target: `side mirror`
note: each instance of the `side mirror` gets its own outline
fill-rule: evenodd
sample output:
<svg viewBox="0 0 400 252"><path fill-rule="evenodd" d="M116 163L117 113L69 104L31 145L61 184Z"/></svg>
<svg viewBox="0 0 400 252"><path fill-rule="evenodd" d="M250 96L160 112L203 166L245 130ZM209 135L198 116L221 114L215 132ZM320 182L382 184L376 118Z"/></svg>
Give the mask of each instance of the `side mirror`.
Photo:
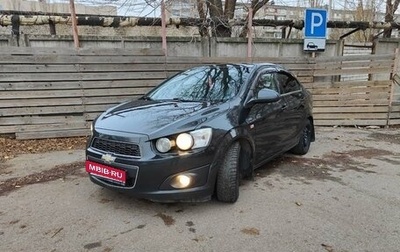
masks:
<svg viewBox="0 0 400 252"><path fill-rule="evenodd" d="M266 88L260 89L256 97L251 98L245 105L246 108L252 107L254 105L258 103L272 103L280 100L281 98L280 93L279 95L276 91Z"/></svg>

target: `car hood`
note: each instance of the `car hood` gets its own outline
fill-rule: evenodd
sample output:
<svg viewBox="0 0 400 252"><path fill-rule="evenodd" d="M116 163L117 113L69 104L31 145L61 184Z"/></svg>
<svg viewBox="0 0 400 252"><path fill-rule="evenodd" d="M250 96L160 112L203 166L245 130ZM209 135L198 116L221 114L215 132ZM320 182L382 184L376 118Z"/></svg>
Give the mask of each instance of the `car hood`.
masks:
<svg viewBox="0 0 400 252"><path fill-rule="evenodd" d="M190 102L160 101L136 100L121 104L106 111L96 120L95 127L96 130L108 130L148 135L150 139L172 134L193 129L197 126L220 113L221 107L204 102Z"/></svg>

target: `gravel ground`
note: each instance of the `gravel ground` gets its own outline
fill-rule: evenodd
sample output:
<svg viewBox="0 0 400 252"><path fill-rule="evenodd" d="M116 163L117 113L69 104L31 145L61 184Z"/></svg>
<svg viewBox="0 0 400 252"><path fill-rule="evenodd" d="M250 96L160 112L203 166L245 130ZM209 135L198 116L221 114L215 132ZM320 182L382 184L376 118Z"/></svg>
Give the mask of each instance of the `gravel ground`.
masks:
<svg viewBox="0 0 400 252"><path fill-rule="evenodd" d="M136 199L104 189L91 183L84 171L84 138L79 138L25 142L8 139L0 139L0 215L0 251L400 251L400 129L317 128L317 139L307 155L300 157L287 154L257 170L254 181L243 181L238 202L234 204L223 204L214 200L203 203L186 203L162 204Z"/></svg>

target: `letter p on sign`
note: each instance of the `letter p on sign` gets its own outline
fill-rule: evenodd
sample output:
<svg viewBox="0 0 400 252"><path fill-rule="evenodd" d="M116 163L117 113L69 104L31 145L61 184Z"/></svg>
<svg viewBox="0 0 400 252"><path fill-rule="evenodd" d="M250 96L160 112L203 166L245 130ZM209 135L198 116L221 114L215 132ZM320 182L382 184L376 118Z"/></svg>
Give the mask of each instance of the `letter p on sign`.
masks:
<svg viewBox="0 0 400 252"><path fill-rule="evenodd" d="M323 18L321 14L316 12L312 12L314 13L311 13L311 21L312 19L311 26L311 34L314 34L315 33L315 29L316 27L320 27L321 26L323 22Z"/></svg>
<svg viewBox="0 0 400 252"><path fill-rule="evenodd" d="M306 9L305 12L305 37L308 38L326 38L327 22L327 11L324 9Z"/></svg>

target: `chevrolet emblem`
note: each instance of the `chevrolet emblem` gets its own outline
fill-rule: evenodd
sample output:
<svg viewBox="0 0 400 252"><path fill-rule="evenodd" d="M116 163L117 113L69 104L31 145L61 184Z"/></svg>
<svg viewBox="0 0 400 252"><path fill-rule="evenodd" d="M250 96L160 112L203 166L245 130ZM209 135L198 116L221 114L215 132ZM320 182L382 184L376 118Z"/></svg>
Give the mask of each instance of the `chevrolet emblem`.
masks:
<svg viewBox="0 0 400 252"><path fill-rule="evenodd" d="M106 153L108 154L103 154L101 158L103 160L108 163L114 162L116 158L117 157L111 156L113 155Z"/></svg>

